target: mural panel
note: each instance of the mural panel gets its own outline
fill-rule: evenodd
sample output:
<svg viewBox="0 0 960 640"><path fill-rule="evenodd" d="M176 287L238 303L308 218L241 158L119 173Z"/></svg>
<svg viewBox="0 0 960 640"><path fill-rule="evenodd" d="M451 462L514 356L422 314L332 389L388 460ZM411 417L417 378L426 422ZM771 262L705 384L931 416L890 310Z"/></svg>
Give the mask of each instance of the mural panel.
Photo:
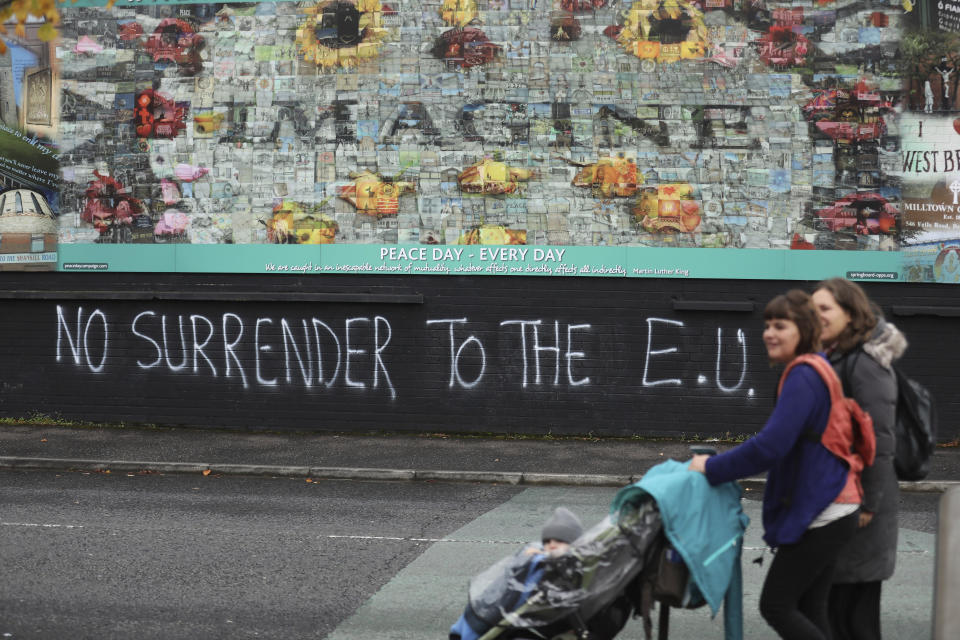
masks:
<svg viewBox="0 0 960 640"><path fill-rule="evenodd" d="M817 264L862 279L952 281L942 267L960 250L953 203L960 188L960 126L955 126L960 50L948 6L855 0L786 3L757 0L379 0L94 6L84 0L64 8L55 58L60 100L56 136L62 170L60 214L61 269L103 263L108 268L138 270L135 255L159 256L160 271L182 262L186 245L247 245L229 254L244 264L224 266L223 253L212 252L205 270L280 271L309 262L308 272L405 272L391 257L397 247L467 245L466 254L446 251L423 258L420 271L461 272L489 266L474 245L527 246L583 257L583 262L545 261L552 272L657 277L668 267L692 277L821 277ZM532 252L497 255L498 273L533 273ZM25 125L42 116L42 97L31 89ZM107 244L144 245L135 253L105 249ZM797 250L819 250L817 258L784 258ZM305 254L278 245L317 245Z"/></svg>

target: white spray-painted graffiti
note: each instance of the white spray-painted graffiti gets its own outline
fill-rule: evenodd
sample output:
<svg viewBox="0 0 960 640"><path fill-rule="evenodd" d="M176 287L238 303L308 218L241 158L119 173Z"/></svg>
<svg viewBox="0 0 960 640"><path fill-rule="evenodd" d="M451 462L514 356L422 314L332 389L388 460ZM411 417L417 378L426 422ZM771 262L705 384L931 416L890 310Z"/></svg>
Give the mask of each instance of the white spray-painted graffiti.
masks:
<svg viewBox="0 0 960 640"><path fill-rule="evenodd" d="M252 321L232 312L224 312L216 322L201 314L167 314L145 309L133 316L128 328L139 348L134 362L139 371L156 371L233 380L245 388L292 386L309 388L330 388L338 384L354 390L381 390L396 400L398 393L388 370L390 343L394 333L390 320L384 316L348 317L335 324L315 318L258 317ZM538 389L548 386L574 388L603 383L583 370L590 367L589 339L597 333L592 323L565 323L535 319L511 319L499 321L500 335L519 347L508 356L521 372L518 379L508 379L507 384L517 384L521 390ZM114 363L119 369L124 351L111 359L111 330L123 334L123 324L112 322L99 307L86 313L81 305L74 310L56 305L56 362L70 364L94 374L104 374ZM446 329L449 362L442 364L449 371L448 388L472 390L482 386L491 366L483 340L489 335L472 326L468 317L425 320L427 330ZM685 328L683 321L649 316L640 386L647 388L683 386L684 381L675 375L658 377L655 370L662 365L675 373L679 366L669 357L680 354L680 337L670 332ZM737 328L738 359L732 363L724 361L723 328L717 328L714 385L726 395L742 390L748 371L746 334ZM701 373L696 380L702 385L710 381ZM753 398L753 389L747 389L746 396ZM503 384L503 374L495 384Z"/></svg>
<svg viewBox="0 0 960 640"><path fill-rule="evenodd" d="M741 346L742 356L739 379L735 385L729 387L725 386L721 380L722 344L722 328L717 327L717 351L715 380L717 387L723 391L728 393L736 391L742 386L745 378L747 366L747 353L745 335L741 329L737 329L737 336L738 344ZM748 391L748 396L752 397L754 393L753 388Z"/></svg>
<svg viewBox="0 0 960 640"><path fill-rule="evenodd" d="M520 330L523 364L523 372L522 387L526 388L528 384L527 327L531 327L532 341L531 349L534 357L534 384L541 385L540 352L554 352L555 358L553 386L558 385L560 377L560 345L561 341L558 321L554 321L554 346L541 346L539 338L538 327L542 324L542 320L529 321L521 320L507 320L501 322L500 326L518 325ZM564 356L566 362L567 382L570 386L578 386L590 383L589 377L575 380L573 376L572 367L572 359L581 359L586 357L584 352L571 350L573 331L588 330L592 327L588 324L568 325L566 334L567 340L567 347Z"/></svg>
<svg viewBox="0 0 960 640"><path fill-rule="evenodd" d="M486 368L486 353L482 343L475 335L471 335L457 346L454 328L456 324L465 324L469 321L466 317L457 319L447 319L427 320L427 326L438 324L447 324L449 328L450 346L450 380L448 386L452 388L458 385L466 389L474 388L480 381ZM470 382L465 381L460 374L460 360L464 349L471 344L475 344L479 352L480 362L480 370L475 379Z"/></svg>
<svg viewBox="0 0 960 640"><path fill-rule="evenodd" d="M669 324L674 326L683 327L684 323L674 320L655 318L647 318L648 333L647 334L647 356L645 360L642 382L644 387L650 387L664 384L677 385L682 385L682 380L675 378L652 380L648 380L648 374L651 357L676 353L679 349L675 346L654 350L651 348L653 340L654 328L655 323Z"/></svg>
<svg viewBox="0 0 960 640"><path fill-rule="evenodd" d="M89 315L85 323L82 319L82 308L79 308L77 314L76 333L73 337L68 330L65 332L75 363L81 366L81 350L87 366L93 373L99 373L103 371L106 362L108 342L108 325L106 317L99 309ZM90 359L89 334L94 318L99 318L103 326L103 337L101 357L99 364L94 366ZM66 329L66 324L61 307L57 305L58 323L56 359L60 363L62 354L61 349L61 337L60 326L63 325Z"/></svg>
<svg viewBox="0 0 960 640"><path fill-rule="evenodd" d="M282 341L284 381L289 385L300 384L310 389L314 384L330 387L337 381L342 365L344 386L365 389L368 383L353 378L360 356L372 353L372 389L384 385L393 399L397 396L382 356L390 341L393 332L386 317L348 317L344 322L342 340L330 325L316 318L301 319L303 339L299 344L288 319L282 317L279 322ZM216 331L214 323L204 315L192 314L187 317L189 324L185 331L184 314L177 314L175 330L168 330L169 316L148 309L137 314L129 326L133 335L149 344L155 356L152 360L136 359L137 367L142 370L165 368L174 374L186 371L196 375L220 376L220 371L207 351L212 351ZM72 332L64 307L57 305L57 342L56 361L61 362L64 356L63 343L68 343L74 364L102 374L108 358L110 324L104 312L96 308L84 321L83 307L77 307L75 328ZM221 317L223 377L239 376L244 388L251 386L244 363L238 352L245 330L244 320L235 313L224 313ZM276 347L267 339L268 329L276 323L272 318L259 317L254 323L252 360L256 385L272 388L280 383L277 377L266 377L265 368ZM351 338L351 330L365 323L372 327L372 349L359 348ZM92 364L89 336L94 318L101 319L103 342L95 345L100 364ZM329 378L325 376L324 361L325 349L334 363ZM173 344L180 351L179 356L170 357ZM331 342L321 341L321 331Z"/></svg>

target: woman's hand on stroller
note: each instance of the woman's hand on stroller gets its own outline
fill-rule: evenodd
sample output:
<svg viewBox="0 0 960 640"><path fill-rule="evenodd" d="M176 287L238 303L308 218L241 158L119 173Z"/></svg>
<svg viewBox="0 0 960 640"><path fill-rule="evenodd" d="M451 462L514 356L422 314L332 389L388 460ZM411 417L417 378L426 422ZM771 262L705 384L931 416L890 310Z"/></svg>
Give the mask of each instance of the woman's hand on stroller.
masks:
<svg viewBox="0 0 960 640"><path fill-rule="evenodd" d="M705 454L697 454L692 457L690 462L687 468L692 471L696 471L701 473L705 473L705 464L707 460L710 456Z"/></svg>

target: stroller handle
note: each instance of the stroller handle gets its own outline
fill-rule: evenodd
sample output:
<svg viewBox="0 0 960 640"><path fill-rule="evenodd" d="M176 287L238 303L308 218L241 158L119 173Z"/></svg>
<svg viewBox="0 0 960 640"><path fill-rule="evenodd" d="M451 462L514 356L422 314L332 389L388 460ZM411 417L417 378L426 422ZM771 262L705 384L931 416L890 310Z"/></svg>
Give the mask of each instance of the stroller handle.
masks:
<svg viewBox="0 0 960 640"><path fill-rule="evenodd" d="M713 447L704 445L690 445L689 449L693 455L705 455L712 456L717 454L717 450Z"/></svg>

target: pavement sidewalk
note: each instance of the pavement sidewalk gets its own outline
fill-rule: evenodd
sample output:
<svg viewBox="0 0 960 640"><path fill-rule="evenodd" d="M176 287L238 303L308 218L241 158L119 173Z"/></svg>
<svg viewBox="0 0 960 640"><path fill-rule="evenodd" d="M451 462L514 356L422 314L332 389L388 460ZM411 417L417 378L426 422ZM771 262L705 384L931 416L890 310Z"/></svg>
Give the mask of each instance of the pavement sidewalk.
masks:
<svg viewBox="0 0 960 640"><path fill-rule="evenodd" d="M435 434L413 435L357 435L280 432L253 432L212 429L107 427L101 428L19 425L0 426L0 469L39 469L124 472L201 473L228 475L252 475L379 480L440 480L564 486L622 486L639 478L647 469L666 459L686 460L690 455L690 443L668 440L480 437ZM901 484L903 490L939 492L960 483L960 448L938 448L930 476L923 482ZM718 443L696 443L714 446L721 451L734 445Z"/></svg>

